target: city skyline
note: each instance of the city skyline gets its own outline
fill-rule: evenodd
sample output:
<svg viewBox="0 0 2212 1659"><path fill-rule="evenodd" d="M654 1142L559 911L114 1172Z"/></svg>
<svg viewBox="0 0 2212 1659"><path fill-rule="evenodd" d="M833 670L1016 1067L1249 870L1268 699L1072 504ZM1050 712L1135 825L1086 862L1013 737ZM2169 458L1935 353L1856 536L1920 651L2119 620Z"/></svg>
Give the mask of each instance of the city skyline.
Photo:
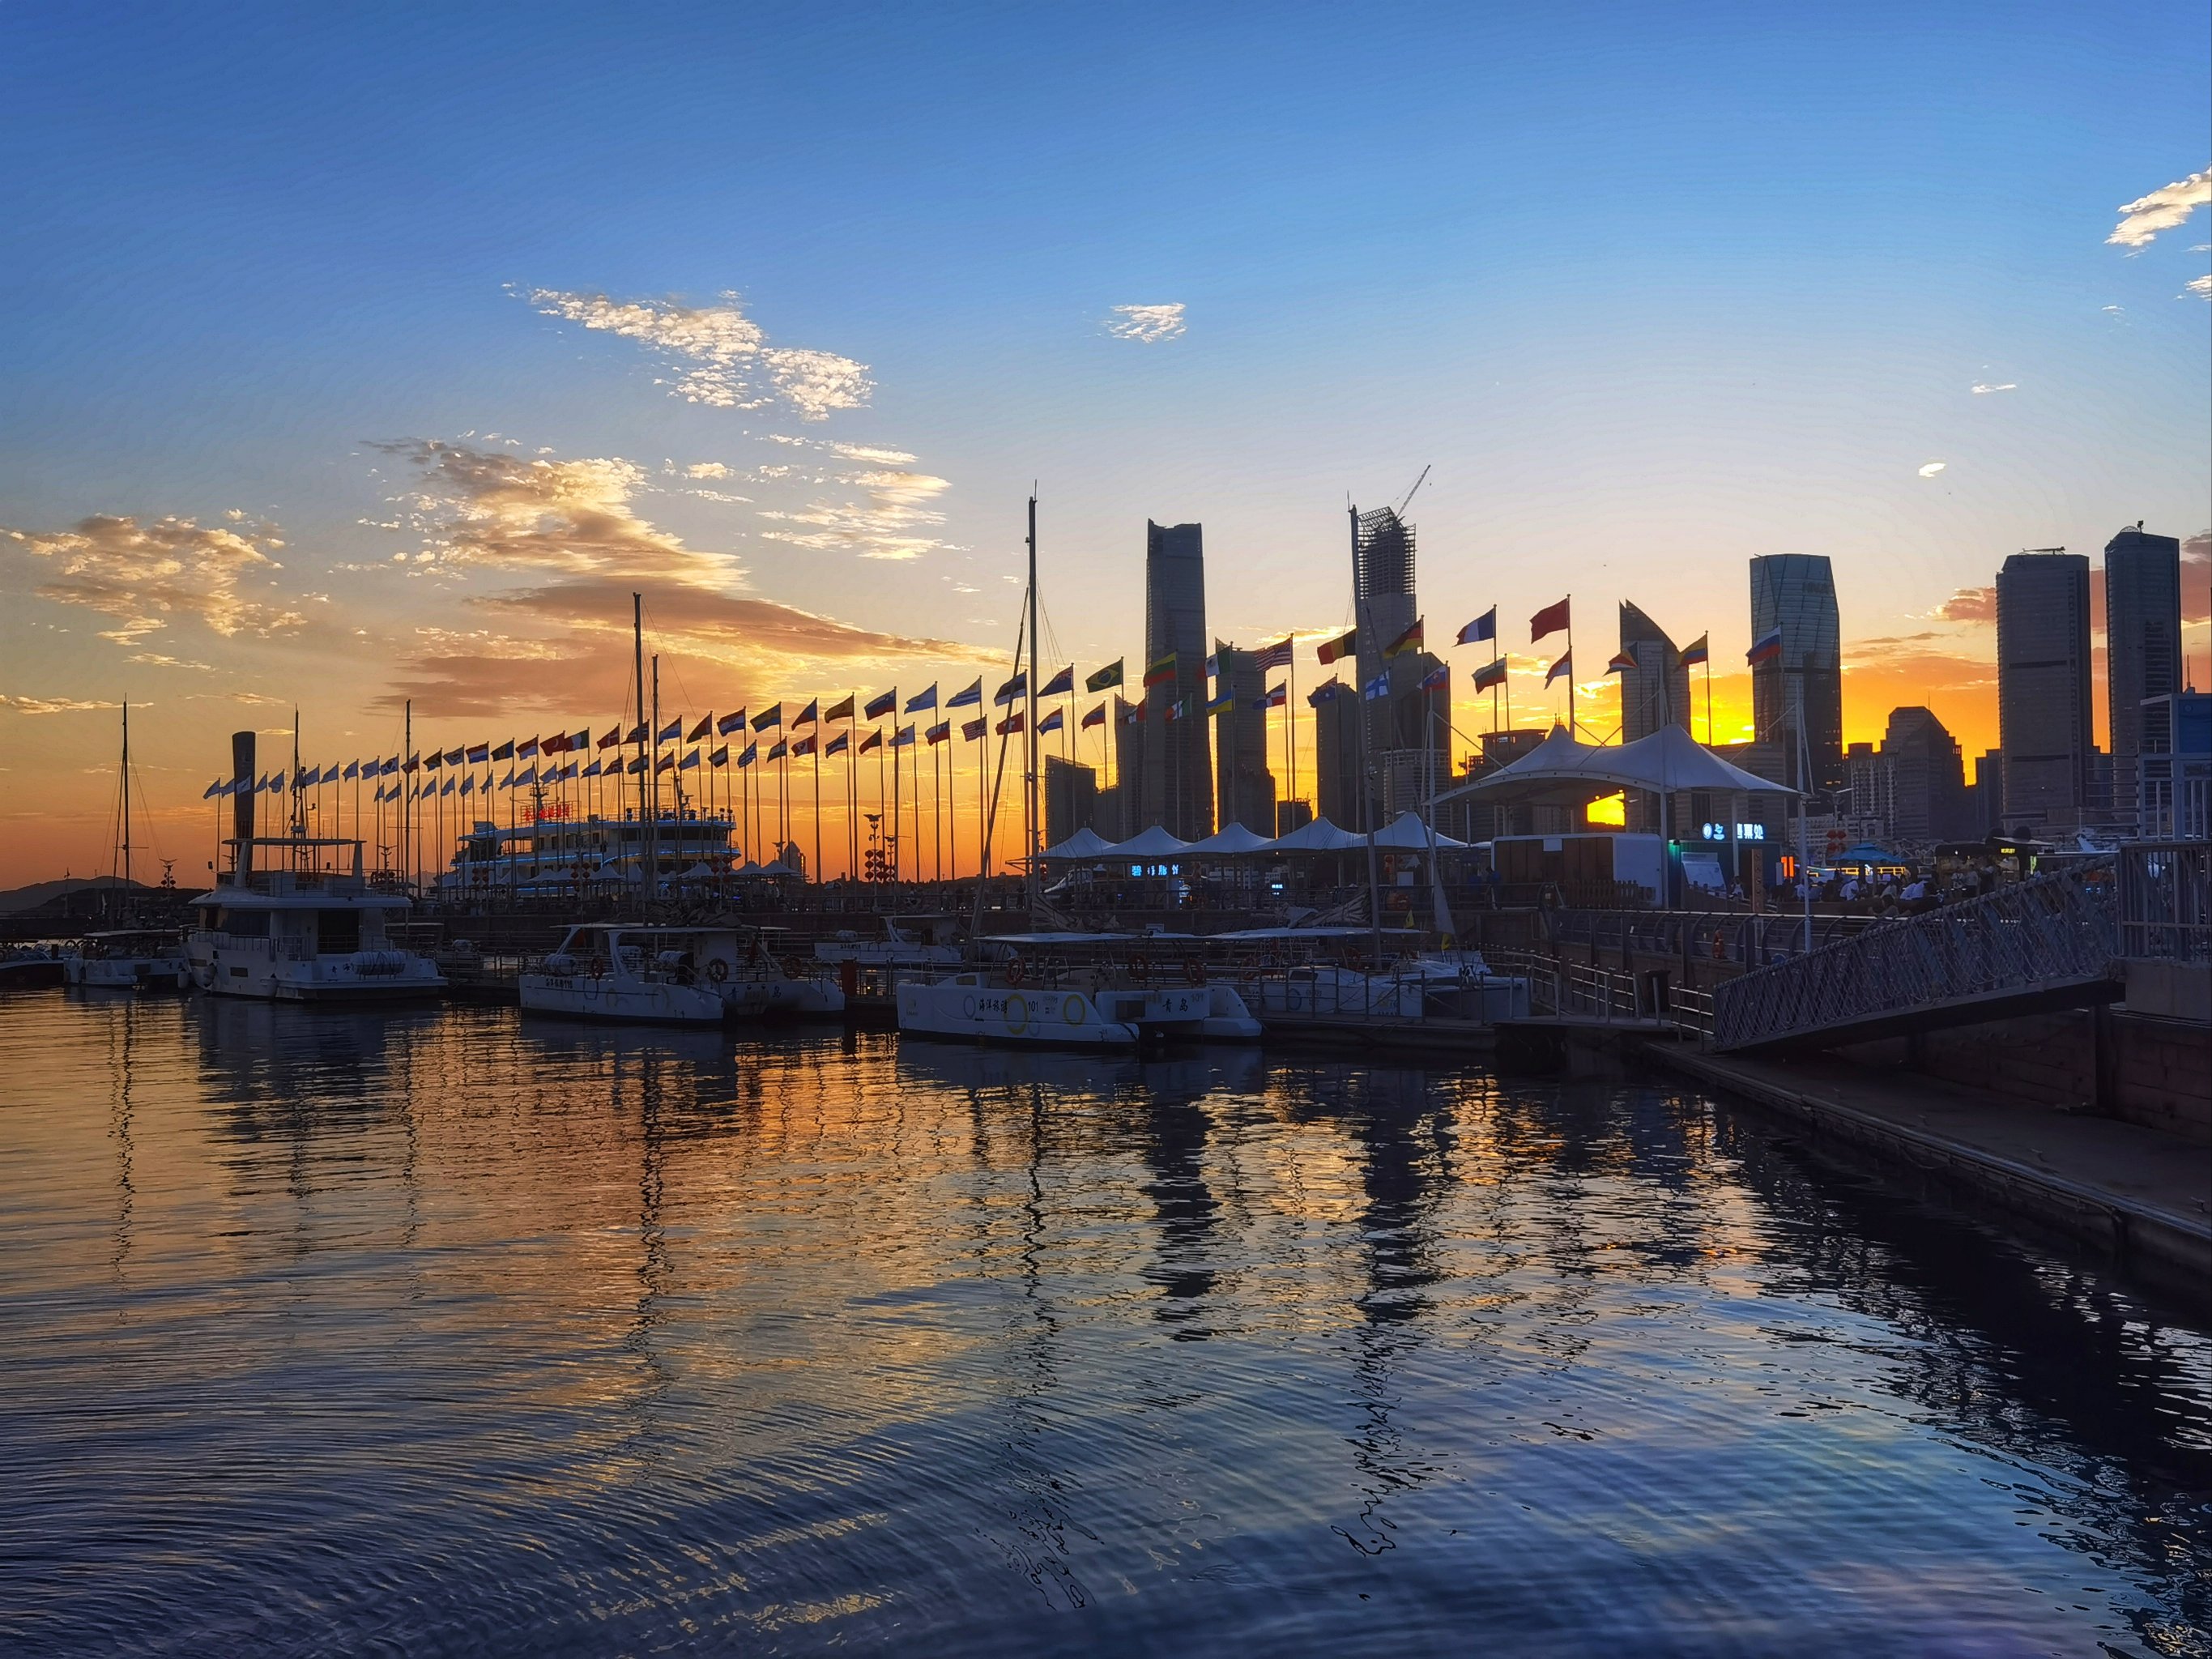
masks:
<svg viewBox="0 0 2212 1659"><path fill-rule="evenodd" d="M5 27L27 88L8 116L19 326L0 460L0 728L9 781L0 884L105 867L116 705L131 700L154 823L191 858L232 729L304 722L321 759L390 750L401 699L449 738L620 712L635 587L688 709L991 669L1013 644L1024 496L1041 489L1047 657L1097 664L1142 654L1142 523L1206 526L1208 636L1250 648L1297 630L1303 697L1315 641L1353 622L1343 504L1395 503L1421 472L1422 611L1467 735L1488 728L1455 629L1495 604L1520 726L1564 707L1524 619L1569 592L1585 631L1573 678L1595 731L1621 723L1603 661L1621 602L1680 642L1711 635L1717 738L1741 739L1750 713L1744 565L1773 553L1826 556L1836 572L1844 743L1880 739L1895 708L1928 707L1972 757L1996 743L1995 573L2020 548L2100 549L2122 524L2183 538L2185 681L2207 684L2205 201L2203 17L2148 8L2085 41L2059 12L2002 14L2011 50L1989 60L1986 30L1939 31L1900 60L1881 18L1687 28L1700 68L1632 23L1594 56L1586 20L1401 20L1358 30L1314 14L1279 27L1266 75L1241 73L1235 24L1181 22L1174 64L1109 41L1071 69L1065 20L1017 41L972 14L928 43L905 25L775 25L743 41L549 18L523 85L442 103L503 49L489 25L348 21L312 52L289 30L13 16ZM678 96L603 109L587 96L595 52L668 60L680 41L693 60ZM1404 83L1398 112L1334 115L1304 96L1352 66L1389 60ZM178 100L219 62L258 98L231 123L194 124ZM778 136L836 84L830 64L866 93L830 143ZM922 60L1003 100L969 114L901 81ZM2128 97L2125 131L2027 116ZM2108 743L2099 575L2092 568L2095 731ZM1585 116L1546 116L1521 100L1573 75ZM1297 107L1292 156L1256 144L1251 122ZM1773 102L1790 79L1836 96L1809 112ZM1301 709L1300 794L1314 797L1312 711ZM1006 121L1044 136L1036 155L1003 160ZM1311 208L1317 170L1352 216ZM1634 201L1611 179L1633 141Z"/></svg>

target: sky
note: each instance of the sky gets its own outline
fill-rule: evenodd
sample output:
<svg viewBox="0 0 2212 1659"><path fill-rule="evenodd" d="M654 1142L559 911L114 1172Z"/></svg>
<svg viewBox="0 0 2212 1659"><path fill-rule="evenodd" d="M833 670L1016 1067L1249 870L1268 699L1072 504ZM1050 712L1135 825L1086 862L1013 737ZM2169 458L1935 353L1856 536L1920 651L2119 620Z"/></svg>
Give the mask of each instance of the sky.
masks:
<svg viewBox="0 0 2212 1659"><path fill-rule="evenodd" d="M666 704L685 714L1000 674L1015 643L1025 498L1038 494L1045 654L1088 668L1142 650L1145 520L1205 525L1211 632L1244 645L1301 634L1300 692L1320 678L1310 644L1351 620L1345 507L1411 502L1430 643L1497 604L1519 725L1565 712L1526 619L1571 593L1584 718L1607 730L1616 603L1633 600L1681 641L1711 632L1717 736L1746 735L1748 557L1814 551L1834 561L1844 624L1846 737L1877 739L1893 706L1929 704L1972 756L1996 742L1990 582L2019 548L2098 551L2123 524L2191 538L2212 524L2212 25L2202 3L2114 7L674 8L5 8L0 25L0 885L111 866L118 705L131 701L143 838L203 880L232 730L252 726L312 764L397 751L409 702L422 747L616 723L628 707L629 593L641 590ZM2209 684L2203 543L2187 576L2194 680ZM1463 685L1483 647L1451 652L1464 734L1495 718Z"/></svg>

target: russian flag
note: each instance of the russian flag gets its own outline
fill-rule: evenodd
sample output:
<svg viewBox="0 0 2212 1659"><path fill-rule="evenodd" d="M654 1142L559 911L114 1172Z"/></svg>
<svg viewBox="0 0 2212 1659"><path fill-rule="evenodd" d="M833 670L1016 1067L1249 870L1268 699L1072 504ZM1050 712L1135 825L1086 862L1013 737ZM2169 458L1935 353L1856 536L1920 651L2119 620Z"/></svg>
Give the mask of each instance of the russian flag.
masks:
<svg viewBox="0 0 2212 1659"><path fill-rule="evenodd" d="M1759 638L1746 654L1747 663L1753 665L1780 661L1783 653L1783 636L1781 629L1777 628Z"/></svg>

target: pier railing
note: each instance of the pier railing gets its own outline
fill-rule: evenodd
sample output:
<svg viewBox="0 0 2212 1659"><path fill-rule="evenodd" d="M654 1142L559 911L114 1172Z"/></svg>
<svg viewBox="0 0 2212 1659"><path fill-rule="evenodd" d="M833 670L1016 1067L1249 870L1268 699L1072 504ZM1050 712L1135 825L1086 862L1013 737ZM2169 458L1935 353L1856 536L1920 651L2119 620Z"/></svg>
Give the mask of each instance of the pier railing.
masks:
<svg viewBox="0 0 2212 1659"><path fill-rule="evenodd" d="M1837 1041L1881 1035L1886 1024L1904 1030L1905 1016L1965 1015L1972 1002L1980 1018L2001 1017L2004 1005L2111 977L2118 939L2113 860L2107 856L1907 921L1881 925L1792 960L1750 972L1717 986L1713 994L1712 1046L1726 1051L1832 1036Z"/></svg>
<svg viewBox="0 0 2212 1659"><path fill-rule="evenodd" d="M2119 955L2131 960L2197 963L2212 962L2212 843L2202 842L2140 843L2123 847L2118 855Z"/></svg>

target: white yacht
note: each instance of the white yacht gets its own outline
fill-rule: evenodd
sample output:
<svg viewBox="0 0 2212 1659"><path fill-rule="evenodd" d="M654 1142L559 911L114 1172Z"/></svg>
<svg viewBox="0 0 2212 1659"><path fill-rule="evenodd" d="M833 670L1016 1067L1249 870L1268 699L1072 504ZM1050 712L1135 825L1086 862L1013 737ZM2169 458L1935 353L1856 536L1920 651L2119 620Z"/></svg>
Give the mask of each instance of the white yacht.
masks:
<svg viewBox="0 0 2212 1659"><path fill-rule="evenodd" d="M907 981L897 987L898 1024L902 1033L1038 1046L1114 1048L1170 1039L1219 1042L1255 1042L1262 1031L1236 987L1200 980L1171 986L1137 983L1125 964L1106 960L1090 965L1060 965L1064 955L1091 956L1136 937L1069 933L997 936L988 943L1014 954L1000 964L935 979Z"/></svg>
<svg viewBox="0 0 2212 1659"><path fill-rule="evenodd" d="M405 896L371 888L362 875L362 843L356 840L284 836L234 840L234 868L219 874L216 887L191 902L205 917L186 942L193 980L201 989L216 995L303 1002L395 1000L435 995L445 981L428 959L393 945L387 929L410 908Z"/></svg>
<svg viewBox="0 0 2212 1659"><path fill-rule="evenodd" d="M523 1012L627 1023L705 1025L722 1024L732 1010L720 988L731 978L731 959L702 956L693 930L613 923L585 923L571 927L557 949L518 977L519 996Z"/></svg>
<svg viewBox="0 0 2212 1659"><path fill-rule="evenodd" d="M175 991L187 989L192 982L191 964L182 939L172 930L112 930L84 935L63 952L62 963L65 983L72 987L90 989Z"/></svg>

